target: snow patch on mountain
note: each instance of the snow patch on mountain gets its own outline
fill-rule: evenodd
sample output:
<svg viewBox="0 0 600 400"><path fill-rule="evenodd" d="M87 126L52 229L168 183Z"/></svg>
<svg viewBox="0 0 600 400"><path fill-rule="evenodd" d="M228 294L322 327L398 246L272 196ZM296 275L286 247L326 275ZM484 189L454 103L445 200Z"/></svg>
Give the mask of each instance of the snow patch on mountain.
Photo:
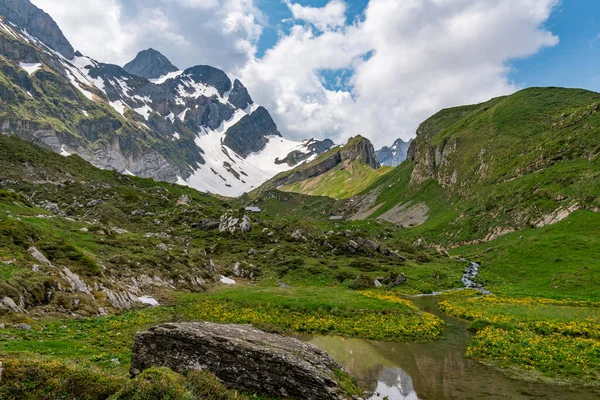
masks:
<svg viewBox="0 0 600 400"><path fill-rule="evenodd" d="M34 73L42 68L42 64L40 63L25 63L21 62L20 64L19 62L20 67L23 69L30 75L34 74Z"/></svg>
<svg viewBox="0 0 600 400"><path fill-rule="evenodd" d="M180 76L185 71L175 71L162 76L160 78L154 79L150 79L150 83L151 82L158 85L165 83L167 80L176 78Z"/></svg>

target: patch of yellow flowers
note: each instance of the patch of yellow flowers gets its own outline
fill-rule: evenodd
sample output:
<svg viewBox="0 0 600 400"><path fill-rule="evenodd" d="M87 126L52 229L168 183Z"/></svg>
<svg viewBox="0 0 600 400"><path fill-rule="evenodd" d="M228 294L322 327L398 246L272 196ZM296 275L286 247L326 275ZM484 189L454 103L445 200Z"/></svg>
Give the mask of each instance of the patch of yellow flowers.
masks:
<svg viewBox="0 0 600 400"><path fill-rule="evenodd" d="M226 323L233 323L250 324L261 327L276 327L280 329L307 333L332 334L376 340L397 341L428 341L433 340L441 334L443 327L443 321L433 315L419 311L412 303L406 302L415 312L404 313L396 311L385 312L369 311L359 311L338 315L321 310L313 311L303 310L299 311L270 306L245 306L232 302L211 300L207 300L192 305L193 309L189 310L194 319ZM392 301L406 301L396 298Z"/></svg>
<svg viewBox="0 0 600 400"><path fill-rule="evenodd" d="M474 337L467 352L467 356L475 359L491 361L503 366L517 365L525 369L535 370L550 376L560 376L598 382L600 378L600 311L598 303L562 300L523 298L516 299L492 296L463 299L454 298L439 303L440 308L448 314L484 325Z"/></svg>

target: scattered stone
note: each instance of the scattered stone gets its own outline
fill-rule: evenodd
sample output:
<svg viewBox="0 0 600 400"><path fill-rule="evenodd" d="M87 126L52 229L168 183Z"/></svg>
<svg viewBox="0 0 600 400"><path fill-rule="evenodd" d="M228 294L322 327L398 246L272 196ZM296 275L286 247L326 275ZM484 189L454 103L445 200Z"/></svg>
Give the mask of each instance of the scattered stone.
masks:
<svg viewBox="0 0 600 400"><path fill-rule="evenodd" d="M120 365L120 362L118 358L115 358L110 360L111 362L112 363L116 365Z"/></svg>
<svg viewBox="0 0 600 400"><path fill-rule="evenodd" d="M93 207L99 205L103 203L102 200L93 200L89 202L88 202L86 206L89 207Z"/></svg>
<svg viewBox="0 0 600 400"><path fill-rule="evenodd" d="M219 232L227 232L233 233L238 230L244 233L250 232L252 226L249 216L244 214L242 217L237 217L231 212L229 212L221 216L219 224Z"/></svg>
<svg viewBox="0 0 600 400"><path fill-rule="evenodd" d="M359 244L355 241L353 240L349 240L348 244L352 249L357 250L359 248Z"/></svg>
<svg viewBox="0 0 600 400"><path fill-rule="evenodd" d="M159 250L164 251L168 251L168 248L166 244L162 243L161 243L157 245L156 244L156 248Z"/></svg>
<svg viewBox="0 0 600 400"><path fill-rule="evenodd" d="M46 264L51 266L52 265L50 261L36 248L35 247L31 247L27 250L32 256L35 259L39 262Z"/></svg>
<svg viewBox="0 0 600 400"><path fill-rule="evenodd" d="M406 282L406 277L401 273L396 274L394 273L390 273L386 278L382 280L382 283L390 287L394 287L400 285L405 282Z"/></svg>
<svg viewBox="0 0 600 400"><path fill-rule="evenodd" d="M85 227L83 228L82 229L81 227L80 232L86 233L89 232L89 229Z"/></svg>
<svg viewBox="0 0 600 400"><path fill-rule="evenodd" d="M295 230L290 236L292 239L300 241L307 241L308 239L304 236L302 231L298 229L299 230Z"/></svg>
<svg viewBox="0 0 600 400"><path fill-rule="evenodd" d="M184 193L177 201L177 205L188 205L190 200L188 196L185 194Z"/></svg>
<svg viewBox="0 0 600 400"><path fill-rule="evenodd" d="M32 267L32 272L38 272L40 270L40 266L37 264L33 264Z"/></svg>
<svg viewBox="0 0 600 400"><path fill-rule="evenodd" d="M76 274L71 271L68 267L64 267L60 274L63 279L68 282L71 287L74 291L77 291L91 295L91 291L87 284Z"/></svg>
<svg viewBox="0 0 600 400"><path fill-rule="evenodd" d="M132 354L131 375L136 376L148 368L156 366L170 368L179 373L184 373L189 370L208 370L214 374L228 387L279 397L287 397L310 400L337 400L347 398L340 388L335 372L342 368L326 353L315 346L295 339L260 331L250 326L238 325L226 325L203 322L192 323L163 324L136 335Z"/></svg>
<svg viewBox="0 0 600 400"><path fill-rule="evenodd" d="M366 242L365 240L365 245L374 251L378 251L380 247L379 244L373 241L369 240L367 240Z"/></svg>
<svg viewBox="0 0 600 400"><path fill-rule="evenodd" d="M233 273L236 277L253 279L259 272L258 268L251 264L245 263L236 262L232 267Z"/></svg>
<svg viewBox="0 0 600 400"><path fill-rule="evenodd" d="M32 328L29 324L23 323L19 323L19 324L14 325L15 329L26 330L28 331L32 329Z"/></svg>

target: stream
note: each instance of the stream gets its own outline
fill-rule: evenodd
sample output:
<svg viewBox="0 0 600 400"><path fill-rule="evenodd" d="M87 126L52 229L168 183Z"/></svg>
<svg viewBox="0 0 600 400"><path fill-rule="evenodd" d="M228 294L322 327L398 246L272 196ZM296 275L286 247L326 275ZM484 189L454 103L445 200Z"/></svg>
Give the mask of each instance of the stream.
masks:
<svg viewBox="0 0 600 400"><path fill-rule="evenodd" d="M514 400L529 399L594 400L600 399L600 389L558 386L537 382L528 382L511 378L496 369L466 358L465 354L473 334L468 330L469 324L441 312L438 307L438 302L443 299L443 292L434 295L409 297L422 310L437 315L447 324L442 339L429 343L394 343L328 336L303 335L300 339L318 346L327 352L345 368L347 372L357 380L360 386L374 394L368 400L393 400L496 399ZM471 261L463 276L464 286L486 292L482 285L476 283L475 279L480 265Z"/></svg>

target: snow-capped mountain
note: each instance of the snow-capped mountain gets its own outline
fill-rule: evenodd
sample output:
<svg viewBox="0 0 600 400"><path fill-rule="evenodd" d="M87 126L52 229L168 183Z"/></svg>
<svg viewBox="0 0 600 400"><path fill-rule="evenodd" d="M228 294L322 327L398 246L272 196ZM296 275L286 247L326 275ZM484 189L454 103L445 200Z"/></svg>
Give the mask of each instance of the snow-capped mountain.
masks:
<svg viewBox="0 0 600 400"><path fill-rule="evenodd" d="M74 51L60 29L49 16L26 0L0 0L0 72L9 82L2 97L5 113L0 114L0 132L29 139L64 155L77 154L99 167L116 170L123 173L189 185L199 190L230 196L238 196L257 187L276 174L313 159L333 145L330 140L296 142L284 139L265 108L255 104L243 84L237 79L232 82L225 72L205 64L180 70L158 51L150 49L141 52L124 67L100 62Z"/></svg>
<svg viewBox="0 0 600 400"><path fill-rule="evenodd" d="M377 158L382 166L390 166L395 167L402 163L407 157L408 150L412 141L412 139L406 142L402 139L398 139L389 147L385 146L379 150L376 151Z"/></svg>

